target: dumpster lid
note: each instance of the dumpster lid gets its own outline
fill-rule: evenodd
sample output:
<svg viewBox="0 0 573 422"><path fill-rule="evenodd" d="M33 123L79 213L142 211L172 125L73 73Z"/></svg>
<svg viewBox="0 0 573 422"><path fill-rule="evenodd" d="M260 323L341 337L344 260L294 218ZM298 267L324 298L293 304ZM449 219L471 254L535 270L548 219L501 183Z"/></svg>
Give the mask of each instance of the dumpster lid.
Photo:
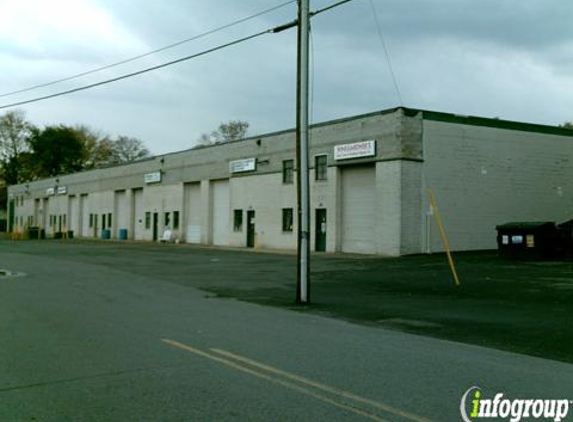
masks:
<svg viewBox="0 0 573 422"><path fill-rule="evenodd" d="M554 222L510 222L500 225L496 226L496 229L527 229L552 228L556 227Z"/></svg>

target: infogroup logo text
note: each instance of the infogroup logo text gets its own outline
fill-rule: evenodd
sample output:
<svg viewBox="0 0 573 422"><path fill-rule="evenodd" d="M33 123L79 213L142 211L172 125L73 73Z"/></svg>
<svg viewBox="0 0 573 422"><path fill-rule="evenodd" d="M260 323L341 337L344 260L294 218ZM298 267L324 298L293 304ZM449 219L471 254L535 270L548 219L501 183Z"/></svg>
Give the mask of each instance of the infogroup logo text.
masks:
<svg viewBox="0 0 573 422"><path fill-rule="evenodd" d="M573 401L568 399L510 399L504 398L504 393L497 393L490 399L484 398L479 387L474 386L466 391L461 400L460 407L460 412L464 422L475 422L489 418L496 418L513 422L519 422L523 420L537 420L559 422L566 418Z"/></svg>

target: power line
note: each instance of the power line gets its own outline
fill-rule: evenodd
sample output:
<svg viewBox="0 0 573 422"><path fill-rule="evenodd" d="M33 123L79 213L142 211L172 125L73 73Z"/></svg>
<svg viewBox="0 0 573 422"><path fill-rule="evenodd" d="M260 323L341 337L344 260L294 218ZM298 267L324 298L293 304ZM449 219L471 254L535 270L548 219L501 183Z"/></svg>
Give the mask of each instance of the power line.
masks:
<svg viewBox="0 0 573 422"><path fill-rule="evenodd" d="M186 61L250 40L269 33L277 33L298 25L297 21L282 25L253 34L203 51L158 65L98 82L67 90L27 100L0 106L0 110L4 109L28 104L58 97L85 90L115 82L163 68ZM354 0L344 0L322 9L315 11L313 15L318 14Z"/></svg>
<svg viewBox="0 0 573 422"><path fill-rule="evenodd" d="M311 18L313 16L329 10L337 7L355 0L342 0L338 2L330 5L323 8L310 13Z"/></svg>
<svg viewBox="0 0 573 422"><path fill-rule="evenodd" d="M221 31L269 13L296 2L296 0L290 0L276 6L246 17L213 29L189 38L156 49L136 56L90 70L49 82L36 85L6 93L0 94L0 98L26 92L37 89L54 85L63 82L75 79L115 67L135 61L149 56L181 45Z"/></svg>
<svg viewBox="0 0 573 422"><path fill-rule="evenodd" d="M61 96L89 89L132 77L136 76L186 61L235 45L255 38L272 32L272 28L264 31L253 34L224 44L205 50L198 53L181 58L141 70L102 81L44 96L32 99L1 106L0 109L4 109L24 105Z"/></svg>
<svg viewBox="0 0 573 422"><path fill-rule="evenodd" d="M370 4L372 9L376 24L378 35L382 44L389 70L393 83L399 102L400 106L403 106L403 101L394 72L387 47L383 36L381 26L376 9L374 5L373 0L370 0Z"/></svg>

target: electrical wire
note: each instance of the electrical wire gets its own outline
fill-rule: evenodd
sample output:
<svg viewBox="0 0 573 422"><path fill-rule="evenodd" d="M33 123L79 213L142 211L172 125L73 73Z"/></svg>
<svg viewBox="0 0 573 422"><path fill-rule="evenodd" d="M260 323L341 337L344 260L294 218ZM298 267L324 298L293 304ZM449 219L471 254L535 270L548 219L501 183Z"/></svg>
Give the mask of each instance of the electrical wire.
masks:
<svg viewBox="0 0 573 422"><path fill-rule="evenodd" d="M330 5L323 8L310 13L310 15L311 17L319 14L329 10L350 2L355 0L343 0L336 3Z"/></svg>
<svg viewBox="0 0 573 422"><path fill-rule="evenodd" d="M395 75L388 50L384 39L378 15L376 9L374 5L373 0L369 0L373 14L376 24L378 35L382 44L388 66L389 70L393 83L395 91L399 101L400 106L403 107L403 101Z"/></svg>
<svg viewBox="0 0 573 422"><path fill-rule="evenodd" d="M71 89L48 95L1 106L0 109L4 109L32 103L57 97L89 89L132 77L136 76L186 61L235 45L261 36L272 32L272 28L256 33L227 43L202 51L198 53L181 58L158 65L134 72L91 84Z"/></svg>
<svg viewBox="0 0 573 422"><path fill-rule="evenodd" d="M13 107L29 104L66 95L85 90L104 85L126 79L186 61L250 40L270 33L277 33L297 25L296 21L285 25L282 25L253 34L203 51L158 65L150 67L144 69L94 83L62 91L52 94L0 106L0 110ZM318 14L354 0L344 0L314 12L313 15Z"/></svg>
<svg viewBox="0 0 573 422"><path fill-rule="evenodd" d="M138 60L155 54L213 34L251 20L279 9L296 2L296 0L290 0L264 10L255 14L237 20L205 32L159 48L148 52L90 70L52 81L20 89L10 92L0 94L0 98L22 93L68 81L109 69Z"/></svg>

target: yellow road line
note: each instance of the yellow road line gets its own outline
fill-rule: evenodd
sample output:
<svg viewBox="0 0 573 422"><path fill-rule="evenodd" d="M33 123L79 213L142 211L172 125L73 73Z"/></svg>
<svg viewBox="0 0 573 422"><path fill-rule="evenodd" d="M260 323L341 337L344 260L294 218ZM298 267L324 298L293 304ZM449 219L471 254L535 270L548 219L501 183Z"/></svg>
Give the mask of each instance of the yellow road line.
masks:
<svg viewBox="0 0 573 422"><path fill-rule="evenodd" d="M306 395L322 401L339 408L378 422L391 422L376 415L351 406L340 403L330 398L312 391L307 388L303 387L297 385L245 367L236 363L173 340L166 339L162 339L163 342L172 346L186 351L210 360L218 362L237 370L282 386L286 388L294 390Z"/></svg>
<svg viewBox="0 0 573 422"><path fill-rule="evenodd" d="M398 409L385 403L362 397L350 392L326 385L304 377L281 370L276 368L253 360L221 349L212 348L211 351L218 354L258 368L284 377L315 388L335 395L341 396L347 399L369 405L376 408L398 416L406 418L416 422L433 422L424 417Z"/></svg>

